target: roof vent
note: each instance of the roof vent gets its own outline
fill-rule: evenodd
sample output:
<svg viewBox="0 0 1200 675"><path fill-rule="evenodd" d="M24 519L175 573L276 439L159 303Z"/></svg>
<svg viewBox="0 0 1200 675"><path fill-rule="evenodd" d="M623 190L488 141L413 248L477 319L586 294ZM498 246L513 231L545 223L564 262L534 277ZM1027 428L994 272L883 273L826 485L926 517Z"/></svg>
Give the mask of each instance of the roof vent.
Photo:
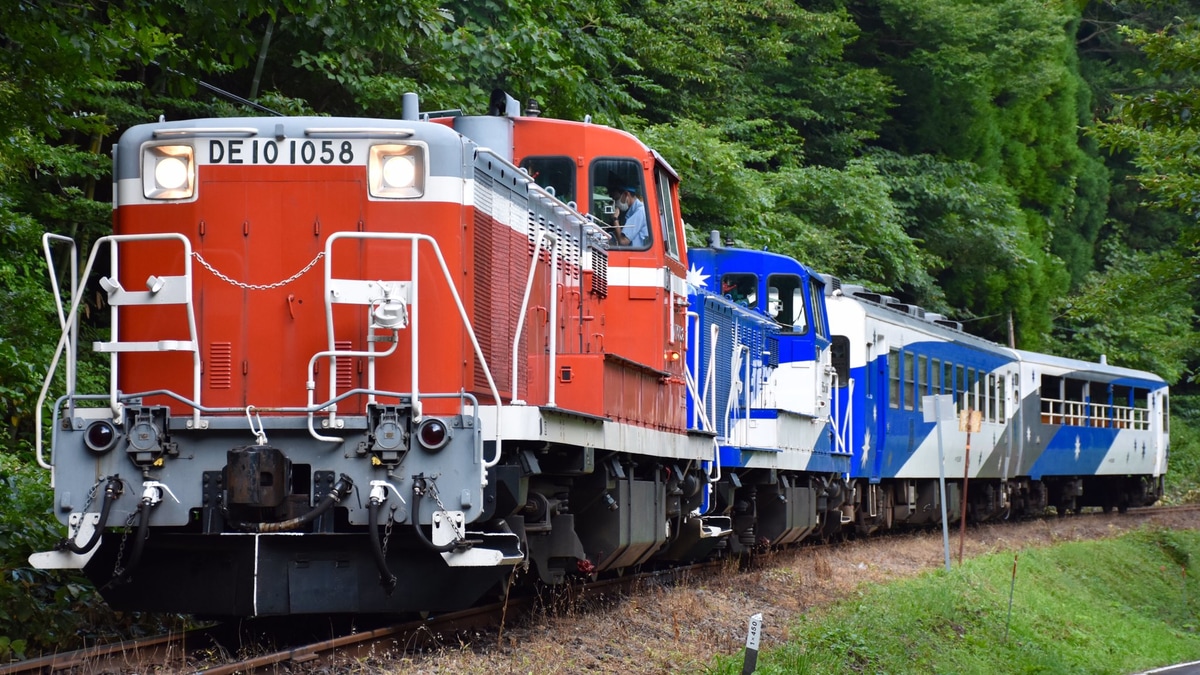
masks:
<svg viewBox="0 0 1200 675"><path fill-rule="evenodd" d="M889 298L885 305L890 308L918 318L924 318L925 314L925 310L918 306L900 302L894 298Z"/></svg>

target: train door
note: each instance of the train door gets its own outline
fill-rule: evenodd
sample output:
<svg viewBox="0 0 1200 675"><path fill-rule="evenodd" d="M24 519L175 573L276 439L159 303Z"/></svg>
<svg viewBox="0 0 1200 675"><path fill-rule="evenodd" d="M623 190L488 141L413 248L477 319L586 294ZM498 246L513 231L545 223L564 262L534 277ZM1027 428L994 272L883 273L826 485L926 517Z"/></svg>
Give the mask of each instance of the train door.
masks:
<svg viewBox="0 0 1200 675"><path fill-rule="evenodd" d="M873 361L876 374L876 384L875 388L877 405L875 409L877 413L872 429L875 439L870 471L871 478L875 481L881 479L886 448L885 442L888 420L888 416L893 408L899 405L899 350L890 349L886 340L878 338L873 345L874 353Z"/></svg>
<svg viewBox="0 0 1200 675"><path fill-rule="evenodd" d="M196 249L214 272L201 272L200 319L205 365L206 403L224 406L265 406L294 405L304 400L306 374L303 367L313 353L327 348L324 341L323 280L318 260L326 236L336 230L356 230L363 217L361 203L365 188L358 175L345 175L343 181L329 175L338 169L326 169L320 179L247 181L240 175L228 180L200 173L205 206L200 213L200 234ZM339 391L354 386L351 359L340 359L336 376ZM343 315L335 332L345 341L361 333L353 318ZM336 265L335 274L354 277L359 256L345 255ZM329 361L319 364L322 395L328 392Z"/></svg>
<svg viewBox="0 0 1200 675"><path fill-rule="evenodd" d="M888 345L886 341L878 340L867 348L870 360L866 369L872 373L870 390L871 400L870 408L871 416L867 427L871 432L871 438L867 441L872 449L871 476L872 483L881 478L883 473L883 438L887 431L888 397Z"/></svg>

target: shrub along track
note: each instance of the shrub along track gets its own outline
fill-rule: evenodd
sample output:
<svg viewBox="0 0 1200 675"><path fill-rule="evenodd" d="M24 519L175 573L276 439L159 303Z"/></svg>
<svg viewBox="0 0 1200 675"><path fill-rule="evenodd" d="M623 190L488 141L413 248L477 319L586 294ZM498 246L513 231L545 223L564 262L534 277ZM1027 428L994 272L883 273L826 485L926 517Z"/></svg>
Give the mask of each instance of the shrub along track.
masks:
<svg viewBox="0 0 1200 675"><path fill-rule="evenodd" d="M205 672L214 674L261 672L410 672L429 673L562 672L674 672L703 669L714 653L735 653L743 644L749 615L764 613L763 649L787 639L787 622L792 615L849 594L861 583L881 583L943 566L941 529L845 541L837 545L811 545L757 556L745 570L730 560L570 586L429 619L389 625L349 621L248 621L49 656L0 667L0 674L67 672ZM1200 528L1200 505L1131 510L1127 515L1087 513L1078 516L1011 523L980 524L967 529L966 556L1117 535L1147 523L1173 528ZM957 551L957 533L952 534L951 551Z"/></svg>

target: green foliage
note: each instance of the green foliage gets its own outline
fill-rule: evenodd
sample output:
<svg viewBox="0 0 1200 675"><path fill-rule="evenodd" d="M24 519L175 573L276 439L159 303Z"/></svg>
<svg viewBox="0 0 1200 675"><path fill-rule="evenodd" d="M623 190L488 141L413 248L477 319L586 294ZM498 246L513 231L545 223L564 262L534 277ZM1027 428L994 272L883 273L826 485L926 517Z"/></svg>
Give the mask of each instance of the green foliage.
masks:
<svg viewBox="0 0 1200 675"><path fill-rule="evenodd" d="M1020 552L1010 626L1007 609L1014 562L1012 551L971 560L948 573L939 570L911 580L863 587L837 605L808 613L786 629L788 643L760 653L758 673L966 672L1009 673L1138 673L1154 666L1190 660L1200 647L1196 618L1200 581L1185 572L1200 553L1200 533L1145 528L1114 540L1069 543L1046 549L1027 549ZM712 673L740 673L741 655L715 659Z"/></svg>
<svg viewBox="0 0 1200 675"><path fill-rule="evenodd" d="M1171 398L1170 439L1168 469L1165 479L1164 494L1164 502L1170 504L1200 502L1200 398L1193 394L1185 395L1173 392Z"/></svg>
<svg viewBox="0 0 1200 675"><path fill-rule="evenodd" d="M0 2L0 258L0 301L17 310L0 314L0 458L19 456L27 465L36 398L59 331L39 252L42 232L70 235L85 248L110 228L108 146L123 128L154 119L261 114L209 91L210 84L286 114L396 115L402 93L416 90L426 109L455 108L482 114L493 87L539 103L547 115L629 126L664 154L682 176L682 207L693 245L714 228L750 247L766 246L828 272L968 321L971 331L1003 342L1011 314L1020 346L1145 368L1184 385L1199 363L1194 327L1200 250L1197 111L1198 34L1196 2L1043 2L1039 0L827 0L819 3L677 0L485 0L361 3L348 0L209 0L37 2ZM49 499L31 487L38 473L6 465L4 478L21 481L22 502L5 504L43 540L55 528L40 505ZM1196 426L1189 420L1175 426L1171 479L1182 494L1199 483ZM26 570L18 555L5 561L4 580L53 589L52 597L24 596L54 607L85 596L70 581ZM104 308L90 303L82 308L82 344L103 325ZM83 362L79 376L86 382L103 375L104 363ZM0 649L17 650L23 638L3 629ZM1111 108L1112 116L1086 133Z"/></svg>
<svg viewBox="0 0 1200 675"><path fill-rule="evenodd" d="M1103 272L1093 273L1079 293L1056 303L1056 308L1063 314L1055 331L1054 348L1056 353L1094 361L1104 354L1112 364L1155 372L1171 382L1179 382L1187 372L1188 362L1200 348L1200 335L1193 328L1197 319L1191 304L1179 300L1187 297L1196 280L1181 273L1187 268L1173 251L1149 254L1117 249L1109 252L1109 267Z"/></svg>

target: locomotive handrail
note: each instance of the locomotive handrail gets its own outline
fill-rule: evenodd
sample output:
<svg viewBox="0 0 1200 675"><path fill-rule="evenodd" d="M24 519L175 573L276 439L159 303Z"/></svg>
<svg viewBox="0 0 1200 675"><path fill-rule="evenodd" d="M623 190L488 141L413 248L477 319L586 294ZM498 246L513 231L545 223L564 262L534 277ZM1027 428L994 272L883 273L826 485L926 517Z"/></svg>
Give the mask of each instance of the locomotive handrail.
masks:
<svg viewBox="0 0 1200 675"><path fill-rule="evenodd" d="M751 377L749 352L750 348L746 345L734 345L733 353L731 358L730 389L724 413L726 428L726 437L730 442L734 440L731 428L731 422L738 420L734 415L735 399L735 393L738 387L738 370L740 370L737 356L743 352L747 355L744 360L744 381L743 392L745 396L745 416L742 420L747 421L747 426L743 429L740 440L742 445L748 445L748 423L751 405L750 396L750 387Z"/></svg>
<svg viewBox="0 0 1200 675"><path fill-rule="evenodd" d="M854 378L849 378L847 385L847 406L845 418L841 417L840 397L837 395L839 378L837 371L833 369L832 376L832 417L835 427L840 427L840 432L834 434L835 444L843 454L852 454L853 450L849 448L847 438L851 432L852 426L852 416L854 396Z"/></svg>
<svg viewBox="0 0 1200 675"><path fill-rule="evenodd" d="M333 136L391 136L405 138L415 135L415 130L406 128L354 127L335 128L309 127L304 129L304 134L310 137Z"/></svg>
<svg viewBox="0 0 1200 675"><path fill-rule="evenodd" d="M395 337L390 348L384 352L345 350L331 350L318 352L311 357L308 366L306 384L308 406L307 423L310 434L317 440L327 442L341 442L345 439L338 437L322 436L315 431L314 424L314 415L317 410L313 410L316 384L314 377L314 368L318 359L327 357L331 359L331 371L336 371L336 360L337 356L354 357L363 357L372 359L389 356L395 352L399 345L398 330L392 330ZM335 404L331 396L331 401L319 409Z"/></svg>
<svg viewBox="0 0 1200 675"><path fill-rule="evenodd" d="M692 353L692 372L698 375L699 371L699 360L700 354L699 343L700 314L695 311L686 311L686 320L694 319L692 331L691 349ZM703 403L693 386L693 395L692 428L697 427L700 416L696 410L702 408Z"/></svg>
<svg viewBox="0 0 1200 675"><path fill-rule="evenodd" d="M134 241L179 240L184 248L184 278L191 280L191 244L187 237L179 233L156 233L148 234L108 235L97 239L94 243L83 271L77 279L84 280L90 276L100 249L102 245L110 245L110 271L114 280L119 274L117 243ZM42 409L59 360L67 344L74 334L70 329L76 322L75 317L83 296L73 280L74 291L70 309L67 314L72 319L65 324L37 402L35 417L36 426L35 455L40 467L53 470L53 466L45 460L43 451L44 439L41 427ZM117 351L113 350L110 359L110 390L108 396L114 419L118 419L123 405L118 401L117 378ZM193 346L198 342L195 319L192 309L192 289L189 281L183 290L187 311L190 340ZM196 401L200 401L200 361L198 349L193 348L193 395ZM119 314L113 311L111 321L111 336L115 344L119 338ZM199 409L194 409L193 424L200 427Z"/></svg>
<svg viewBox="0 0 1200 675"><path fill-rule="evenodd" d="M519 348L539 256L543 239L552 240L551 257L551 273L552 277L557 264L559 238L557 234L540 229L535 239L527 281L514 335L512 363L512 397L509 404L520 405L525 403L518 399L518 362ZM548 370L548 406L556 407L555 389L557 317L557 280L555 279L555 297L551 300L548 320L551 328L550 345L550 366Z"/></svg>
<svg viewBox="0 0 1200 675"><path fill-rule="evenodd" d="M716 431L715 424L717 420L716 415L716 401L715 378L716 358L717 340L720 330L719 325L714 322L710 324L710 348L709 363L706 374L704 401L706 406L711 406L709 413L711 419L714 425L714 431Z"/></svg>
<svg viewBox="0 0 1200 675"><path fill-rule="evenodd" d="M701 430L713 433L712 439L714 454L712 466L706 473L709 483L718 482L721 478L721 470L719 458L719 444L716 437L715 426L705 413L703 407L699 405L700 399L697 392L695 379L690 371L684 369L685 385L692 396L694 402L693 407L693 415L700 418ZM715 474L712 472L715 467Z"/></svg>
<svg viewBox="0 0 1200 675"><path fill-rule="evenodd" d="M164 129L155 130L152 135L156 138L218 135L222 136L231 135L254 136L260 133L258 129L251 127L217 127L199 128L190 127L186 128Z"/></svg>
<svg viewBox="0 0 1200 675"><path fill-rule="evenodd" d="M67 243L70 251L70 278L71 284L70 297L74 298L78 291L78 253L75 241L69 237L52 233L45 233L42 238L44 254L48 264L52 289L61 330L71 331L71 338L66 348L69 367L66 373L66 389L68 394L74 394L76 389L78 341L77 316L72 313L69 326L67 316L64 312L58 278L58 271L55 266L51 245L52 241Z"/></svg>
<svg viewBox="0 0 1200 675"><path fill-rule="evenodd" d="M496 403L496 455L490 460L481 456L481 485L487 485L487 469L499 463L502 449L501 414L502 400L498 392L495 382L463 304L461 298L437 241L428 235L412 233L366 232L340 231L330 235L325 242L325 288L329 289L332 278L332 247L335 241L342 239L370 239L412 242L411 249L410 316L409 325L412 331L411 374L413 421L418 422L421 416L420 397L418 385L419 352L418 257L419 244L424 241L432 248L473 348L476 357L481 365L491 393ZM330 351L334 351L332 305L326 293L325 301L326 317ZM336 395L336 368L330 368L331 399ZM334 427L336 411L335 405L330 412L330 425Z"/></svg>
<svg viewBox="0 0 1200 675"><path fill-rule="evenodd" d="M510 170L527 183L529 191L536 197L543 200L556 202L566 208L560 211L560 215L568 216L573 221L580 221L579 225L592 225L588 220L589 214L584 214L562 201L553 192L538 184L526 170L514 164L508 159L491 148L480 146L475 149L476 155L488 155Z"/></svg>

